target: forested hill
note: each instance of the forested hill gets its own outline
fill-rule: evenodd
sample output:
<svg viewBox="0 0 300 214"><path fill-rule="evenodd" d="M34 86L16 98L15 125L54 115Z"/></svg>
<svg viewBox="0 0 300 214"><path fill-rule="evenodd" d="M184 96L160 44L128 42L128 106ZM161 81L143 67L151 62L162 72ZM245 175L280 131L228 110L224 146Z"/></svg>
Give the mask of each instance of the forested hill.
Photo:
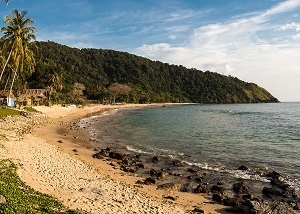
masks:
<svg viewBox="0 0 300 214"><path fill-rule="evenodd" d="M57 72L62 78L64 87L62 92L66 94L74 88L74 83L82 83L85 87L85 95L90 99L102 99L107 92L107 88L113 83L127 84L132 88L129 94L119 98L131 102L183 102L206 103L237 103L260 102L279 102L269 92L253 83L249 83L242 81L237 78L226 76L207 71L205 72L194 69L190 69L180 66L154 61L128 53L111 50L93 49L80 49L72 48L52 42L36 42L38 49L36 56L37 65L35 71L32 76L27 79L28 87L35 88L45 88L49 83L50 76Z"/></svg>

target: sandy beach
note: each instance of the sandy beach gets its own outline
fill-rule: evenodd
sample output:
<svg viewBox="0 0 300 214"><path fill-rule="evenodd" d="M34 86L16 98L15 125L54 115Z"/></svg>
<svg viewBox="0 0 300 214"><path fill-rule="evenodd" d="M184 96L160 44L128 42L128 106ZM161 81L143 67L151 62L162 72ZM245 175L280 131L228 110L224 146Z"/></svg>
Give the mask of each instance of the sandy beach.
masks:
<svg viewBox="0 0 300 214"><path fill-rule="evenodd" d="M208 195L202 194L194 194L168 190L157 190L155 185L137 185L136 181L143 179L131 173L126 173L117 168L108 158L102 160L91 158L96 149L83 129L78 128L76 121L82 118L108 109L140 107L145 107L145 105L122 105L118 106L102 105L92 105L79 108L75 106L61 107L63 106L54 106L50 107L40 106L34 108L42 113L27 119L15 121L13 117L1 122L1 134L6 136L8 140L0 140L0 159L11 159L19 166L18 173L21 179L27 184L36 190L55 196L66 205L73 209L89 213L187 213L191 212L196 208L203 210L206 213L225 213L222 205L213 203ZM164 199L163 196L171 196L179 199L174 201L169 199ZM25 134L19 136L20 132Z"/></svg>

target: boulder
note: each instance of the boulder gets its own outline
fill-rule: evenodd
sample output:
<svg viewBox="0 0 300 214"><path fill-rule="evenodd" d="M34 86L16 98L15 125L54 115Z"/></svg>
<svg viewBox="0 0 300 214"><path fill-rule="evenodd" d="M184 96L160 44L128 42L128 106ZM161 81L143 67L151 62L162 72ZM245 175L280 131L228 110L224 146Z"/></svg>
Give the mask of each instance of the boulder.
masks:
<svg viewBox="0 0 300 214"><path fill-rule="evenodd" d="M109 152L109 157L117 160L123 160L124 159L124 155L122 153L114 152Z"/></svg>
<svg viewBox="0 0 300 214"><path fill-rule="evenodd" d="M162 179L166 177L167 177L168 173L161 171L163 172L159 172L158 171L157 176L158 179Z"/></svg>
<svg viewBox="0 0 300 214"><path fill-rule="evenodd" d="M249 194L249 187L248 187L246 182L238 182L240 183L235 183L233 186L233 191L237 194Z"/></svg>
<svg viewBox="0 0 300 214"><path fill-rule="evenodd" d="M149 173L151 174L149 175L157 175L157 171L155 169L151 169Z"/></svg>
<svg viewBox="0 0 300 214"><path fill-rule="evenodd" d="M223 200L223 204L226 206L230 206L235 207L239 206L240 202L241 201L237 198L224 198Z"/></svg>
<svg viewBox="0 0 300 214"><path fill-rule="evenodd" d="M182 165L181 161L177 160L175 160L171 163L175 166L182 166Z"/></svg>
<svg viewBox="0 0 300 214"><path fill-rule="evenodd" d="M242 165L237 169L240 170L244 170L242 171L248 170L248 167L244 166L246 165Z"/></svg>
<svg viewBox="0 0 300 214"><path fill-rule="evenodd" d="M225 188L221 186L215 185L213 185L210 189L211 192L213 193L217 193L221 195L223 195L225 192Z"/></svg>
<svg viewBox="0 0 300 214"><path fill-rule="evenodd" d="M197 170L196 170L192 168L188 168L187 171L193 173L197 173Z"/></svg>
<svg viewBox="0 0 300 214"><path fill-rule="evenodd" d="M144 183L148 185L151 184L155 184L156 182L156 180L155 179L151 177L147 177L144 182Z"/></svg>
<svg viewBox="0 0 300 214"><path fill-rule="evenodd" d="M193 211L192 209L192 213L196 213L203 214L205 213L204 210L203 210L200 208L196 207L196 209L195 207Z"/></svg>
<svg viewBox="0 0 300 214"><path fill-rule="evenodd" d="M159 162L160 161L159 157L156 156L152 158L152 162L155 163Z"/></svg>
<svg viewBox="0 0 300 214"><path fill-rule="evenodd" d="M219 202L222 202L222 196L220 194L216 193L212 195L212 200Z"/></svg>
<svg viewBox="0 0 300 214"><path fill-rule="evenodd" d="M239 207L233 207L231 208L226 208L225 211L229 213L245 213L245 210Z"/></svg>
<svg viewBox="0 0 300 214"><path fill-rule="evenodd" d="M272 198L275 196L281 196L283 195L282 192L274 188L272 188L264 187L262 193L267 196L267 197Z"/></svg>
<svg viewBox="0 0 300 214"><path fill-rule="evenodd" d="M200 184L194 189L194 193L208 193L209 192L207 186L202 184Z"/></svg>
<svg viewBox="0 0 300 214"><path fill-rule="evenodd" d="M168 199L173 201L177 200L178 196L177 197L169 196L163 196L163 198Z"/></svg>

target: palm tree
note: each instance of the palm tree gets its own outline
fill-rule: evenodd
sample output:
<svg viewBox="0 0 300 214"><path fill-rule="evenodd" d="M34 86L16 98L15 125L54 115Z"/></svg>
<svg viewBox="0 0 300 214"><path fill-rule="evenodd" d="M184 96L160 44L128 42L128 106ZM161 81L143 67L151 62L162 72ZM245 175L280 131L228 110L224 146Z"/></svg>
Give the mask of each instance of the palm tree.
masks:
<svg viewBox="0 0 300 214"><path fill-rule="evenodd" d="M63 86L62 79L62 75L59 75L56 71L51 77L49 81L50 84L49 89L49 102L51 99L52 94L62 90Z"/></svg>
<svg viewBox="0 0 300 214"><path fill-rule="evenodd" d="M9 1L10 0L4 0L4 1L6 4L7 5Z"/></svg>
<svg viewBox="0 0 300 214"><path fill-rule="evenodd" d="M12 12L11 16L6 16L3 21L8 25L0 30L5 34L1 38L3 41L3 49L4 53L8 54L7 58L0 76L0 82L7 65L11 60L13 71L13 76L12 83L10 89L10 94L18 71L22 74L25 68L30 72L32 72L35 64L34 55L32 51L29 46L32 39L35 39L36 28L29 25L35 22L30 18L25 18L27 11L22 11L21 13L15 8Z"/></svg>

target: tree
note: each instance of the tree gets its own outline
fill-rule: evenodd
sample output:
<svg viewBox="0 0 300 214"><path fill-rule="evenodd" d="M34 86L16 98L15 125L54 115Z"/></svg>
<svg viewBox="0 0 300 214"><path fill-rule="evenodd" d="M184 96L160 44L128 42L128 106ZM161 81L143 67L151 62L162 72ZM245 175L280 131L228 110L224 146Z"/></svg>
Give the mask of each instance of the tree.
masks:
<svg viewBox="0 0 300 214"><path fill-rule="evenodd" d="M13 73L13 77L10 89L10 93L11 93L14 82L18 72L22 74L26 68L29 72L33 72L35 63L34 55L29 45L30 45L31 40L35 39L36 29L35 27L29 26L34 22L32 18L25 18L27 11L23 11L20 13L17 9L13 9L11 15L4 18L4 22L8 25L0 30L5 34L1 38L3 41L3 48L4 54L8 54L6 61L3 67L2 72L0 76L0 81L2 77L6 67L9 62L11 63Z"/></svg>
<svg viewBox="0 0 300 214"><path fill-rule="evenodd" d="M52 94L62 90L63 86L62 81L62 77L63 76L59 75L56 71L51 77L49 81L49 102L51 99Z"/></svg>
<svg viewBox="0 0 300 214"><path fill-rule="evenodd" d="M113 100L114 98L113 102L115 103L116 97L120 95L128 95L131 90L131 89L128 85L116 83L112 83L114 84L110 85L108 89L111 94L113 95Z"/></svg>

